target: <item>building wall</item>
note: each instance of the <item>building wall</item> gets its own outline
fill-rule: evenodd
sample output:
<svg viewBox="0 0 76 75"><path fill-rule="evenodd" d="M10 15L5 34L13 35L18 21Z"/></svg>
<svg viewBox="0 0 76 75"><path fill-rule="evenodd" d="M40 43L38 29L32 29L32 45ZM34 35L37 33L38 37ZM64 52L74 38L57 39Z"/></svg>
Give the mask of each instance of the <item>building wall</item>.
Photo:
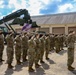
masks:
<svg viewBox="0 0 76 75"><path fill-rule="evenodd" d="M41 26L41 29L38 30L42 30L46 32L57 34L59 33L60 34L66 34L67 35L69 31L70 30L74 30L76 33L76 24L65 24L61 25L38 25ZM45 30L48 29L47 31Z"/></svg>
<svg viewBox="0 0 76 75"><path fill-rule="evenodd" d="M76 24L69 24L57 25L59 24L55 25L50 25L52 24L48 25L38 25L42 27L38 28L33 28L30 30L31 32L36 31L45 31L46 33L50 33L59 34L57 33L62 34L66 34L67 35L70 30L72 30L76 31ZM22 29L22 26L16 25L11 26L15 29L15 30L20 32L20 29Z"/></svg>

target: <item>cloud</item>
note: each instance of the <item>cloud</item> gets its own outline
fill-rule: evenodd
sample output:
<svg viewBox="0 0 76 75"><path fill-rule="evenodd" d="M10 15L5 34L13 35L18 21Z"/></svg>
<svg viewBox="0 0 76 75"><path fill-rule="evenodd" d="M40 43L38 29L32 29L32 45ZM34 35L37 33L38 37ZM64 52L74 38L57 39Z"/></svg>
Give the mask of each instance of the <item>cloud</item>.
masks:
<svg viewBox="0 0 76 75"><path fill-rule="evenodd" d="M39 15L40 13L40 11L46 4L47 6L50 1L51 0L44 0L46 1L42 0L26 0L28 1L24 0L12 0L14 1L9 0L9 4L8 7L10 8L14 8L14 10L12 12L19 9L25 9L26 8L29 12L31 15Z"/></svg>
<svg viewBox="0 0 76 75"><path fill-rule="evenodd" d="M0 0L0 10L1 12L0 13L3 15L8 15L10 13L20 9L27 9L31 16L34 15L50 14L53 13L51 14L58 13L71 12L69 11L73 12L76 11L75 7L76 9L76 0Z"/></svg>
<svg viewBox="0 0 76 75"><path fill-rule="evenodd" d="M72 0L75 1L76 1L76 0Z"/></svg>
<svg viewBox="0 0 76 75"><path fill-rule="evenodd" d="M31 0L33 1L29 0L29 2L28 2L30 6L28 6L28 11L29 11L31 15L39 15L40 13L39 14L40 9L44 8L43 7L42 3L46 4L48 3L46 3L42 0L41 1L37 0L39 1L35 0Z"/></svg>
<svg viewBox="0 0 76 75"><path fill-rule="evenodd" d="M66 4L58 6L59 7L58 12L61 13L70 11L73 7L74 6L70 3Z"/></svg>
<svg viewBox="0 0 76 75"><path fill-rule="evenodd" d="M65 5L60 5L59 8L58 12L62 13L63 12L67 12L69 10L67 9L72 9L73 7L73 5L71 4L63 4Z"/></svg>
<svg viewBox="0 0 76 75"><path fill-rule="evenodd" d="M5 1L1 0L0 1L0 8L3 8L4 7L3 2Z"/></svg>
<svg viewBox="0 0 76 75"><path fill-rule="evenodd" d="M26 8L26 0L12 0L14 1L9 0L9 8L14 8L16 10L23 8Z"/></svg>

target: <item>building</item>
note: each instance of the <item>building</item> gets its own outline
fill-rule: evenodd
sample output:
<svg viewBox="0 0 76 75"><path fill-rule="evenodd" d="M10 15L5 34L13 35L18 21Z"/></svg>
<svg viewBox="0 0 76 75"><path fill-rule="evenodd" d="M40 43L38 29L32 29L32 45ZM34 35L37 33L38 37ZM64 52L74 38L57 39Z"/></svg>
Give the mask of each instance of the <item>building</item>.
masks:
<svg viewBox="0 0 76 75"><path fill-rule="evenodd" d="M72 30L76 31L76 12L71 12L73 13L65 13L55 14L47 15L33 16L31 17L33 21L36 21L37 25L38 25L42 28L38 28L37 31L39 30L40 31L44 31L48 33L59 34L66 34L67 35L70 30Z"/></svg>

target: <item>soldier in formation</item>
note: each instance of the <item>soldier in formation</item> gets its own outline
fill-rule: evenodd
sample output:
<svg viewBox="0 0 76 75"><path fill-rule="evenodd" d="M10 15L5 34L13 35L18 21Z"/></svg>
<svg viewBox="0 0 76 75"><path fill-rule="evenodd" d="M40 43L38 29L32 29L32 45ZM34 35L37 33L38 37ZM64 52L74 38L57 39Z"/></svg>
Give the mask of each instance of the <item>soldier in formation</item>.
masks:
<svg viewBox="0 0 76 75"><path fill-rule="evenodd" d="M35 58L36 52L35 50L36 44L34 40L34 36L35 38L34 34L33 36L30 36L30 38L28 42L28 52L27 50L28 58L28 62L29 66L28 64L28 70L29 72L33 72L34 70L32 67L35 62Z"/></svg>
<svg viewBox="0 0 76 75"><path fill-rule="evenodd" d="M55 41L54 34L50 34L50 51L54 50L55 45Z"/></svg>
<svg viewBox="0 0 76 75"><path fill-rule="evenodd" d="M6 50L7 56L7 60L8 68L13 68L12 64L14 52L14 36L12 32L13 31L9 31L9 33L6 38L7 46Z"/></svg>
<svg viewBox="0 0 76 75"><path fill-rule="evenodd" d="M68 34L67 40L68 52L68 58L67 62L68 70L72 70L71 71L75 69L76 68L72 67L72 63L74 62L74 47L75 49L74 44L76 40L75 31L69 31L69 36Z"/></svg>
<svg viewBox="0 0 76 75"><path fill-rule="evenodd" d="M64 35L62 33L60 36L60 50L63 50L64 42L65 38L64 40Z"/></svg>
<svg viewBox="0 0 76 75"><path fill-rule="evenodd" d="M40 44L41 42L40 47L40 63L44 63L43 59L45 48L45 35L44 34L40 34Z"/></svg>
<svg viewBox="0 0 76 75"><path fill-rule="evenodd" d="M0 62L5 61L2 59L3 55L4 45L4 38L2 33L3 33L1 29L0 31Z"/></svg>
<svg viewBox="0 0 76 75"><path fill-rule="evenodd" d="M49 60L48 53L49 55L50 47L50 39L49 34L46 34L45 39L45 56L46 60Z"/></svg>
<svg viewBox="0 0 76 75"><path fill-rule="evenodd" d="M21 35L17 35L14 41L16 42L15 45L15 54L17 65L20 65L21 64L21 60L20 62L21 58L21 54L22 46L21 47L22 43Z"/></svg>
<svg viewBox="0 0 76 75"><path fill-rule="evenodd" d="M28 44L28 39L27 32L23 32L22 41L22 58L23 62L27 61L26 57L27 57Z"/></svg>
<svg viewBox="0 0 76 75"><path fill-rule="evenodd" d="M35 54L36 52L35 58L36 56L35 61L35 66L37 69L40 65L38 63L40 59L40 45L41 47L39 36L40 38L40 34L36 33L35 36L34 40L36 44L35 51L36 51Z"/></svg>
<svg viewBox="0 0 76 75"><path fill-rule="evenodd" d="M68 48L68 58L67 62L68 70L74 70L74 67L71 66L74 61L74 43L76 39L75 34L74 36L75 32L74 31L70 31L68 36L67 36L66 40L65 41L64 37L63 35L58 35L60 34L53 36L55 35L45 34L47 35L37 33L31 34L33 33L29 34L29 38L26 31L25 33L24 31L23 36L21 35L17 35L15 39L13 36L14 36L12 32L10 30L9 33L6 38L7 46L6 50L7 54L7 60L8 68L12 68L13 67L12 64L14 52L14 47L15 49L15 56L16 62L19 66L21 63L21 59L23 63L24 62L27 60L26 58L28 55L28 70L29 72L33 72L35 70L32 68L33 64L35 64L35 68L39 68L40 67L39 62L40 60L40 63L44 63L43 58L45 52L45 59L48 60L49 60L49 51L52 50L56 49L56 53L60 52L62 49L63 51L64 43L66 41ZM4 60L2 58L4 46L4 41L3 36L1 30L0 32L0 44L1 42L0 47L0 61ZM15 43L15 48L14 45L14 41ZM22 60L21 58L22 56Z"/></svg>

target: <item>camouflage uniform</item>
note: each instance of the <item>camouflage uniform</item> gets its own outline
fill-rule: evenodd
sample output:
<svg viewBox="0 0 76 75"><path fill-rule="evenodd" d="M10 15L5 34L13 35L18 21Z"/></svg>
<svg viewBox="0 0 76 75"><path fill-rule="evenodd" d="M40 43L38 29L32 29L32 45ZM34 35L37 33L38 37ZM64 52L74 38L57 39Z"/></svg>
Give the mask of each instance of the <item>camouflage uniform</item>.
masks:
<svg viewBox="0 0 76 75"><path fill-rule="evenodd" d="M55 43L56 53L60 52L60 36L58 34L55 38Z"/></svg>
<svg viewBox="0 0 76 75"><path fill-rule="evenodd" d="M71 66L74 61L74 45L76 38L74 35L68 35L67 42L68 42L67 46L68 44L68 58L67 63L68 67Z"/></svg>
<svg viewBox="0 0 76 75"><path fill-rule="evenodd" d="M46 36L45 41L45 48L46 54L45 52L46 59L49 59L48 56L50 48L50 40L49 36Z"/></svg>
<svg viewBox="0 0 76 75"><path fill-rule="evenodd" d="M21 58L21 46L22 42L21 37L19 34L15 39L16 42L15 47L15 53L17 64L21 64L20 60Z"/></svg>
<svg viewBox="0 0 76 75"><path fill-rule="evenodd" d="M63 35L60 35L60 50L64 50L63 49L64 37Z"/></svg>
<svg viewBox="0 0 76 75"><path fill-rule="evenodd" d="M22 36L22 57L24 63L27 59L26 59L28 47L28 37L29 36L26 35Z"/></svg>
<svg viewBox="0 0 76 75"><path fill-rule="evenodd" d="M28 49L27 53L28 55L28 61L29 67L29 71L34 71L32 68L33 65L35 61L35 48L36 44L34 40L33 39L32 37L28 42Z"/></svg>
<svg viewBox="0 0 76 75"><path fill-rule="evenodd" d="M0 34L0 62L3 61L2 56L3 56L4 44L4 38L2 34Z"/></svg>
<svg viewBox="0 0 76 75"><path fill-rule="evenodd" d="M36 51L36 55L35 58L36 56L35 61L35 67L39 67L39 64L38 63L40 59L40 39L36 37L35 38L34 40L36 44L35 51Z"/></svg>
<svg viewBox="0 0 76 75"><path fill-rule="evenodd" d="M40 61L43 62L43 58L45 47L45 40L43 35L40 39L40 44L41 42L40 47Z"/></svg>
<svg viewBox="0 0 76 75"><path fill-rule="evenodd" d="M67 36L69 35L65 35L64 38L64 46L67 47Z"/></svg>
<svg viewBox="0 0 76 75"><path fill-rule="evenodd" d="M6 38L7 46L6 50L7 54L7 57L8 69L9 67L12 68L11 64L13 60L14 49L14 45L13 34L9 34L9 36L8 34Z"/></svg>
<svg viewBox="0 0 76 75"><path fill-rule="evenodd" d="M54 50L55 42L55 40L54 35L50 35L50 50Z"/></svg>

